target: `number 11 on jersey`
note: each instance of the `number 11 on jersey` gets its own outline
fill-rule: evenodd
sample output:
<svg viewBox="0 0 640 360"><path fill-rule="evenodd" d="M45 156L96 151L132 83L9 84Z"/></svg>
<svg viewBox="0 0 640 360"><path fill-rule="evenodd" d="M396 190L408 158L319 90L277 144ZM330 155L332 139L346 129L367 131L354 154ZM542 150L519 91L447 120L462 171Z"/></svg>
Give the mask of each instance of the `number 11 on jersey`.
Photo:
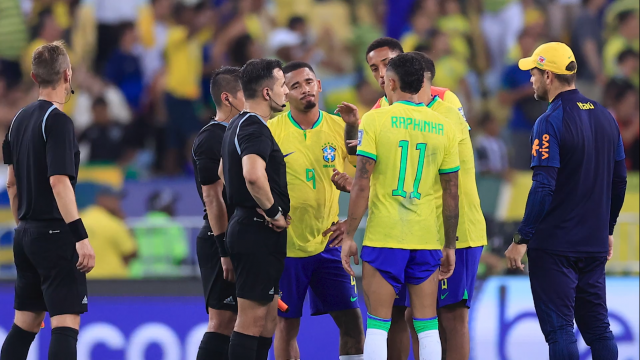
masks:
<svg viewBox="0 0 640 360"><path fill-rule="evenodd" d="M401 140L398 145L401 150L398 184L396 189L392 191L392 195L406 198L407 193L404 189L405 183L406 171L409 149L409 141L405 140ZM427 143L417 143L415 149L419 151L419 155L415 178L413 184L413 190L410 194L410 199L421 199L421 194L418 192L422 176Z"/></svg>

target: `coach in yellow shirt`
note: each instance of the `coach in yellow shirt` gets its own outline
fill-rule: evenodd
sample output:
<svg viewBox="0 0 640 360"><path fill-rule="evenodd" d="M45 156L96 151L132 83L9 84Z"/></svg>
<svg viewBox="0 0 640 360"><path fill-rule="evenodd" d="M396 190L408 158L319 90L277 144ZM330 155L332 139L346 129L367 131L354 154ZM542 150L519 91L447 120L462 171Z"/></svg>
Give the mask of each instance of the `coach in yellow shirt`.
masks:
<svg viewBox="0 0 640 360"><path fill-rule="evenodd" d="M99 190L96 200L96 204L89 207L83 211L82 217L96 255L96 267L87 276L91 279L123 279L129 277L128 263L137 255L137 245L122 217L122 210L120 206L121 194L110 188L104 187Z"/></svg>
<svg viewBox="0 0 640 360"><path fill-rule="evenodd" d="M342 119L319 109L318 102L322 87L311 66L303 62L292 62L283 67L285 83L289 90L288 98L291 110L269 121L268 126L286 158L287 185L291 202L290 214L292 219L287 236L287 254L284 271L280 281L281 298L289 307L288 313L278 312L279 318L275 340L275 354L278 359L297 359L301 357L296 341L305 298L309 288L311 315L331 314L340 330L340 359L361 360L364 337L355 280L341 269L340 248L327 245L331 240L340 242L343 232L343 224L333 227L337 231L331 234L329 228L338 222L339 203L339 192L333 185L331 179L334 169L344 171L344 166L350 166L344 139L345 124Z"/></svg>
<svg viewBox="0 0 640 360"><path fill-rule="evenodd" d="M364 115L360 129L356 175L352 186L346 233L343 242L342 255L343 267L353 276L349 258L353 256L358 264L358 249L353 237L368 205L369 213L361 255L363 262L363 287L368 300L368 314L364 358L387 359L387 337L391 322L392 308L398 291L406 283L411 297L414 315L413 324L418 334L421 355L426 358L441 358L441 349L436 308L438 281L450 277L455 267L456 234L458 219L458 132L448 121L418 101L418 94L423 86L426 68L420 59L410 54L400 54L389 61L384 80L385 91L392 106L372 111ZM436 180L441 180L442 192L445 244L441 251L441 247L434 189Z"/></svg>

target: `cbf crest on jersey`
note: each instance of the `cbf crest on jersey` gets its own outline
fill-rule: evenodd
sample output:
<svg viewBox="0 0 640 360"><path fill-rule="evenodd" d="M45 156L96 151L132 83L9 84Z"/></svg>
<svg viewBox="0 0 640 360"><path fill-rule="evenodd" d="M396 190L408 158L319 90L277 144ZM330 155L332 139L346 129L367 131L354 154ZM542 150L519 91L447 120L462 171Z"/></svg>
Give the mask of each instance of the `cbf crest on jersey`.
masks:
<svg viewBox="0 0 640 360"><path fill-rule="evenodd" d="M326 168L332 168L336 166L332 163L334 163L336 159L336 154L337 148L335 144L331 143L325 143L322 148L323 158L323 160L327 163L329 163L322 166Z"/></svg>

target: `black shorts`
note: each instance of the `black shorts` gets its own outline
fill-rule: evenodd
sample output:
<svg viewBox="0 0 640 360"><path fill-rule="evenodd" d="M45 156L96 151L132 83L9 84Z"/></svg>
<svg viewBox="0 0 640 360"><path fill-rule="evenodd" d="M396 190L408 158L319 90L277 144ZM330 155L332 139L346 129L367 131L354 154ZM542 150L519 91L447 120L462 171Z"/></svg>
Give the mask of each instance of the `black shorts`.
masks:
<svg viewBox="0 0 640 360"><path fill-rule="evenodd" d="M238 208L230 220L227 232L227 244L236 277L236 289L238 298L267 303L273 301L274 297L279 295L279 282L284 269L286 254L286 247L287 235L286 230L278 232L270 228L266 223L266 219L254 209Z"/></svg>
<svg viewBox="0 0 640 360"><path fill-rule="evenodd" d="M202 227L197 237L197 254L204 294L207 314L209 312L209 308L237 313L238 309L235 284L224 279L224 274L220 259L218 247L215 240L211 229L208 224Z"/></svg>
<svg viewBox="0 0 640 360"><path fill-rule="evenodd" d="M58 315L71 314L81 314L87 312L88 306L86 275L76 268L79 257L76 248L76 243L66 225L63 221L49 222L41 222L21 221L15 232L13 249L17 275L14 305L15 310L32 312L47 311L51 317Z"/></svg>

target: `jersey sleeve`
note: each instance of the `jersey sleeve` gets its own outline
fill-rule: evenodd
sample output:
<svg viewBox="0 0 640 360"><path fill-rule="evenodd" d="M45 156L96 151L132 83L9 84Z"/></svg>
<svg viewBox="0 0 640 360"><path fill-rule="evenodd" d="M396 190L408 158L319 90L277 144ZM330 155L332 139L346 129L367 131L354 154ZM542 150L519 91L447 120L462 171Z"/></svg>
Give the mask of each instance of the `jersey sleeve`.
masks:
<svg viewBox="0 0 640 360"><path fill-rule="evenodd" d="M460 166L459 153L458 146L459 138L458 134L453 132L456 128L452 125L447 128L448 131L447 142L446 142L443 160L440 166L439 171L440 174L444 174L456 172L460 170Z"/></svg>
<svg viewBox="0 0 640 360"><path fill-rule="evenodd" d="M76 144L73 122L68 116L59 111L55 111L45 118L44 131L43 131L46 143L46 157L49 177L56 175L66 175L73 181L75 177L75 160L74 156Z"/></svg>
<svg viewBox="0 0 640 360"><path fill-rule="evenodd" d="M219 134L215 129L211 129L204 138L195 145L193 154L197 167L200 185L204 186L213 184L220 180L218 172L221 159L221 150L220 146L223 134Z"/></svg>
<svg viewBox="0 0 640 360"><path fill-rule="evenodd" d="M2 145L3 163L6 165L12 165L13 163L13 159L11 147L9 139L9 132L6 132L4 140Z"/></svg>
<svg viewBox="0 0 640 360"><path fill-rule="evenodd" d="M460 114L465 122L467 121L462 104L456 94L449 90L445 92L445 93L442 100L446 103L454 107ZM468 125L466 126L470 129Z"/></svg>
<svg viewBox="0 0 640 360"><path fill-rule="evenodd" d="M258 155L267 163L273 144L270 138L271 134L269 129L257 119L247 119L244 123L239 124L239 128L235 138L235 145L241 158L248 155Z"/></svg>
<svg viewBox="0 0 640 360"><path fill-rule="evenodd" d="M624 160L625 158L625 154L624 147L621 135L620 134L619 139L616 147L615 160L617 161Z"/></svg>
<svg viewBox="0 0 640 360"><path fill-rule="evenodd" d="M357 155L367 157L375 161L377 161L376 139L377 135L375 129L375 125L374 116L368 113L363 116L359 131L358 132L358 146Z"/></svg>
<svg viewBox="0 0 640 360"><path fill-rule="evenodd" d="M532 131L531 142L532 149L531 156L531 168L538 166L547 166L560 168L560 153L559 149L562 121L562 112L556 111L540 118L536 122Z"/></svg>

